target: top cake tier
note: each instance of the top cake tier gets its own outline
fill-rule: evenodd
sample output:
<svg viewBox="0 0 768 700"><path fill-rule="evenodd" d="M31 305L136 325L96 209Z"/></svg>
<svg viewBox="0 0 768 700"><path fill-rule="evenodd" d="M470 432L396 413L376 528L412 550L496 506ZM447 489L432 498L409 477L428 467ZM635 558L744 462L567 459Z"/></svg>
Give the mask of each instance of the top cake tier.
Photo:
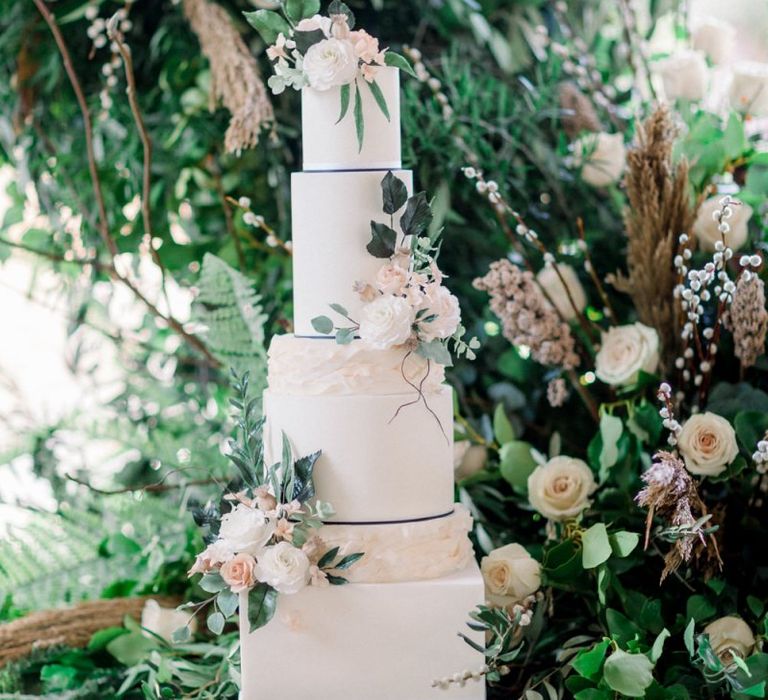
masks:
<svg viewBox="0 0 768 700"><path fill-rule="evenodd" d="M363 147L359 148L355 121L355 85L351 85L349 106L343 119L339 121L341 101L341 88L337 87L322 91L307 87L302 89L303 169L307 171L374 170L399 169L401 165L399 69L383 66L376 74L376 81L385 99L389 120L385 117L365 79L358 77L357 82L360 98L364 128Z"/></svg>

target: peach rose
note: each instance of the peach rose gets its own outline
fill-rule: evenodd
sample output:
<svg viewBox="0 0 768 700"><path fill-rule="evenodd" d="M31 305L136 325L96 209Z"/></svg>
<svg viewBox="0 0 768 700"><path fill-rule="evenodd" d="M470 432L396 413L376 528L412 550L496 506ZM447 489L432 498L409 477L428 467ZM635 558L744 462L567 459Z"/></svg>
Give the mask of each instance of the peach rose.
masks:
<svg viewBox="0 0 768 700"><path fill-rule="evenodd" d="M379 50L379 40L362 29L350 32L349 38L353 45L355 52L359 59L366 63L375 63L380 65L384 65L384 52Z"/></svg>
<svg viewBox="0 0 768 700"><path fill-rule="evenodd" d="M248 590L255 585L255 576L254 572L256 564L254 557L249 554L241 553L223 564L220 570L220 573L223 579L234 593L237 593Z"/></svg>

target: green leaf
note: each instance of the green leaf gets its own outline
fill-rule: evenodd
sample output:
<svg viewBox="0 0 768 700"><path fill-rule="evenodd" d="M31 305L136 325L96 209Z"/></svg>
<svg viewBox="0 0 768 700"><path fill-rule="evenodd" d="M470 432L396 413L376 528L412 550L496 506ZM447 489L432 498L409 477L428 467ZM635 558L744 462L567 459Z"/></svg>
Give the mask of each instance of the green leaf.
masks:
<svg viewBox="0 0 768 700"><path fill-rule="evenodd" d="M499 403L494 412L493 424L495 439L501 445L510 442L516 438L515 431L506 414L506 411L503 403Z"/></svg>
<svg viewBox="0 0 768 700"><path fill-rule="evenodd" d="M190 629L188 625L183 626L178 628L172 632L171 637L171 641L175 644L182 644L188 642L191 638L192 634Z"/></svg>
<svg viewBox="0 0 768 700"><path fill-rule="evenodd" d="M757 443L762 440L768 428L768 414L760 411L741 411L736 416L734 420L734 428L739 441L743 449L752 454L756 449Z"/></svg>
<svg viewBox="0 0 768 700"><path fill-rule="evenodd" d="M537 466L531 451L531 445L525 441L513 440L502 445L499 452L500 460L500 472L503 478L519 493L527 493L527 479Z"/></svg>
<svg viewBox="0 0 768 700"><path fill-rule="evenodd" d="M367 244L366 249L371 255L377 258L388 259L394 255L396 249L397 233L391 228L385 224L377 222L371 221L371 241Z"/></svg>
<svg viewBox="0 0 768 700"><path fill-rule="evenodd" d="M274 615L277 603L277 591L273 588L263 583L261 583L249 591L248 598L248 609L249 631L252 632L268 623Z"/></svg>
<svg viewBox="0 0 768 700"><path fill-rule="evenodd" d="M599 463L600 481L603 482L607 478L609 469L614 466L618 460L619 456L618 442L623 432L623 424L620 418L611 415L604 411L600 419L599 429L602 440L602 447L599 458Z"/></svg>
<svg viewBox="0 0 768 700"><path fill-rule="evenodd" d="M385 62L387 66L393 67L403 71L413 77L416 77L416 73L408 60L403 56L395 52L388 50L385 54Z"/></svg>
<svg viewBox="0 0 768 700"><path fill-rule="evenodd" d="M269 45L274 44L281 32L288 37L291 31L290 26L284 18L277 12L264 9L260 9L252 12L243 12L245 19L261 36L265 43Z"/></svg>
<svg viewBox="0 0 768 700"><path fill-rule="evenodd" d="M418 355L426 359L434 361L443 366L452 366L452 359L445 342L438 339L434 339L428 342L421 342L416 351Z"/></svg>
<svg viewBox="0 0 768 700"><path fill-rule="evenodd" d="M638 534L626 531L620 531L609 535L609 539L613 554L618 557L622 558L628 556L637 547L640 538Z"/></svg>
<svg viewBox="0 0 768 700"><path fill-rule="evenodd" d="M375 100L379 108L388 122L391 120L385 97L384 96L379 85L374 80L371 82L366 81Z"/></svg>
<svg viewBox="0 0 768 700"><path fill-rule="evenodd" d="M690 656L693 657L695 653L694 639L695 625L695 619L691 617L685 629L684 634L684 643L687 650Z"/></svg>
<svg viewBox="0 0 768 700"><path fill-rule="evenodd" d="M351 88L350 84L343 84L340 89L340 113L338 118L336 124L340 123L346 115L349 107L351 94Z"/></svg>
<svg viewBox="0 0 768 700"><path fill-rule="evenodd" d="M326 316L319 316L312 319L311 323L314 330L322 335L329 335L333 333L334 325L330 318Z"/></svg>
<svg viewBox="0 0 768 700"><path fill-rule="evenodd" d="M303 19L312 17L320 12L320 0L286 0L285 5L285 9L288 16L294 23L298 23Z"/></svg>
<svg viewBox="0 0 768 700"><path fill-rule="evenodd" d="M406 202L408 198L407 188L404 182L390 171L384 177L381 182L384 213L391 215L395 214Z"/></svg>
<svg viewBox="0 0 768 700"><path fill-rule="evenodd" d="M328 16L339 14L346 16L348 25L350 29L353 29L355 25L355 17L352 11L345 3L338 0L333 0L329 5L327 11Z"/></svg>
<svg viewBox="0 0 768 700"><path fill-rule="evenodd" d="M342 345L346 345L350 344L354 340L355 332L355 328L350 327L348 328L339 328L336 333L335 338L337 344Z"/></svg>
<svg viewBox="0 0 768 700"><path fill-rule="evenodd" d="M211 593L217 593L228 586L227 585L219 573L205 573L202 577L199 583L200 587L205 591Z"/></svg>
<svg viewBox="0 0 768 700"><path fill-rule="evenodd" d="M314 468L317 461L321 455L321 451L317 451L309 455L301 457L294 463L293 472L294 470L293 492L291 495L291 500L296 500L300 503L305 503L315 496L315 490L313 478Z"/></svg>
<svg viewBox="0 0 768 700"><path fill-rule="evenodd" d="M604 523L596 523L584 532L582 536L582 564L585 569L595 568L607 560L611 555L612 549Z"/></svg>
<svg viewBox="0 0 768 700"><path fill-rule="evenodd" d="M105 648L110 642L118 637L128 633L126 629L122 627L109 627L98 631L93 634L88 643L87 648L90 651L99 651Z"/></svg>
<svg viewBox="0 0 768 700"><path fill-rule="evenodd" d="M207 628L215 635L220 635L223 631L226 622L223 614L217 610L207 616Z"/></svg>
<svg viewBox="0 0 768 700"><path fill-rule="evenodd" d="M310 47L319 42L325 39L325 33L320 29L307 31L294 31L293 38L296 44L297 50L302 54L306 54Z"/></svg>
<svg viewBox="0 0 768 700"><path fill-rule="evenodd" d="M159 648L160 642L153 637L146 636L140 632L131 632L115 638L106 645L106 650L120 663L129 667L137 664L148 657L151 652Z"/></svg>
<svg viewBox="0 0 768 700"><path fill-rule="evenodd" d="M341 315L345 317L349 317L349 312L342 304L335 303L328 304L332 310Z"/></svg>
<svg viewBox="0 0 768 700"><path fill-rule="evenodd" d="M699 594L693 594L688 600L686 606L686 617L695 619L698 622L702 622L715 615L717 611L715 606L704 596Z"/></svg>
<svg viewBox="0 0 768 700"><path fill-rule="evenodd" d="M671 633L665 627L655 640L650 651L650 659L654 664L657 663L662 654L666 639L670 637Z"/></svg>
<svg viewBox="0 0 768 700"><path fill-rule="evenodd" d="M627 645L635 641L642 634L640 628L631 620L619 611L612 608L608 608L605 613L607 626L613 639L623 645Z"/></svg>
<svg viewBox="0 0 768 700"><path fill-rule="evenodd" d="M643 697L646 689L653 683L653 664L644 654L631 654L619 649L609 656L604 665L603 674L604 679L611 689L628 697Z"/></svg>
<svg viewBox="0 0 768 700"><path fill-rule="evenodd" d="M432 220L432 213L427 200L425 192L420 192L408 199L405 210L400 221L400 225L404 233L409 236L420 236L428 227Z"/></svg>
<svg viewBox="0 0 768 700"><path fill-rule="evenodd" d="M594 688L586 688L574 694L574 700L613 700L613 694L608 691Z"/></svg>
<svg viewBox="0 0 768 700"><path fill-rule="evenodd" d="M339 551L339 547L337 546L327 551L320 559L317 564L318 568L322 568L330 566L337 556Z"/></svg>
<svg viewBox="0 0 768 700"><path fill-rule="evenodd" d="M354 114L356 134L358 145L358 152L362 151L364 136L364 122L362 100L358 84L355 82Z"/></svg>
<svg viewBox="0 0 768 700"><path fill-rule="evenodd" d="M234 614L238 607L239 603L239 596L235 593L228 589L226 589L219 592L216 599L216 603L219 610L224 616L226 618L228 618Z"/></svg>
<svg viewBox="0 0 768 700"><path fill-rule="evenodd" d="M338 570L346 570L363 557L365 553L354 553L344 557L337 563L333 565L333 569Z"/></svg>
<svg viewBox="0 0 768 700"><path fill-rule="evenodd" d="M590 649L580 651L576 656L571 664L579 675L594 681L599 675L606 653L610 645L610 640L605 640L596 644Z"/></svg>
<svg viewBox="0 0 768 700"><path fill-rule="evenodd" d="M327 573L327 578L328 582L332 585L344 585L348 583L348 581L346 578L333 575Z"/></svg>

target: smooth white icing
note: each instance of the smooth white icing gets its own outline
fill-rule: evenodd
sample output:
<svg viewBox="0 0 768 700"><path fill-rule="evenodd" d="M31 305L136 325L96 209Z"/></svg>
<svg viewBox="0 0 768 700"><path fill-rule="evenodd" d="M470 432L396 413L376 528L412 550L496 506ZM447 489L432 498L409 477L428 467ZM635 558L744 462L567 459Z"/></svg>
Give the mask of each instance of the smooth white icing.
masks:
<svg viewBox="0 0 768 700"><path fill-rule="evenodd" d="M387 171L356 172L293 173L292 178L292 215L294 330L296 336L318 336L310 321L316 316L328 316L341 326L351 325L329 307L331 303L341 304L353 319L359 320L363 303L352 287L356 281L373 281L384 261L371 255L365 248L371 239L370 220L388 222L389 217L382 212L381 181ZM412 175L410 171L397 171L396 175L405 182L408 189L412 193Z"/></svg>
<svg viewBox="0 0 768 700"><path fill-rule="evenodd" d="M301 338L288 334L273 337L268 352L268 379L270 388L277 393L310 395L327 394L401 394L410 390L408 382L420 386L425 394L433 394L442 387L444 379L444 367L433 362L427 368L427 361L414 353L407 354L407 350L395 348L384 350L371 349L358 339L346 345L338 345L334 339Z"/></svg>
<svg viewBox="0 0 768 700"><path fill-rule="evenodd" d="M474 560L465 570L439 579L412 582L309 587L294 595L279 595L275 617L264 627L248 634L247 594L241 594L240 604L242 673L242 700L306 700L308 696L324 699L338 697L353 700L426 700L444 697L448 700L485 700L485 682L468 681L463 687L455 683L448 692L432 688L432 681L466 669L477 670L484 664L484 658L456 635L462 631L478 644L483 644L483 636L467 627L468 614L484 597L483 579Z"/></svg>
<svg viewBox="0 0 768 700"><path fill-rule="evenodd" d="M349 109L344 119L338 123L341 102L340 87L319 91L306 87L302 91L303 167L305 171L334 170L396 169L401 167L399 70L387 67L379 69L376 80L385 98L390 117L388 122L375 101L369 87L362 78L358 78L365 131L362 150L359 150L354 117L354 84L352 88Z"/></svg>
<svg viewBox="0 0 768 700"><path fill-rule="evenodd" d="M317 533L330 548L339 546L341 555L363 552L364 556L349 569L341 574L351 582L368 583L377 583L434 579L466 568L473 556L472 546L467 534L472 528L472 518L465 508L457 504L454 513L446 517L422 521L382 525L327 525Z"/></svg>
<svg viewBox="0 0 768 700"><path fill-rule="evenodd" d="M444 435L434 416L421 403L405 407L394 417L398 409L416 398L415 392L385 395L298 395L279 393L270 388L264 392L264 412L267 417L265 433L265 450L268 463L280 461L282 432L288 436L295 455L300 456L323 450L314 470L317 498L332 503L336 513L332 521L353 522L391 521L438 516L453 510L452 390L444 385L438 392L427 397L430 408L439 419Z"/></svg>

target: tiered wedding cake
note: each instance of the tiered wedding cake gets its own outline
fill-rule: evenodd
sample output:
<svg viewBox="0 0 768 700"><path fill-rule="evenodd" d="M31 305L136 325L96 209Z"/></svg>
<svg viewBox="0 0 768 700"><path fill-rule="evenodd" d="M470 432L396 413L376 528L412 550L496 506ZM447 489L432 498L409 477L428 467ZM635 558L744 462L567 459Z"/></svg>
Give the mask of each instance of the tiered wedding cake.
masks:
<svg viewBox="0 0 768 700"><path fill-rule="evenodd" d="M420 700L446 693L433 687L433 680L481 666L484 658L456 636L466 629L467 613L483 600L483 584L467 534L472 522L466 510L453 502L452 391L443 381L443 367L399 347L377 351L359 339L339 345L332 336L318 336L311 319L328 312L328 302L339 302L351 317L359 317L362 303L354 282L374 277L382 262L367 252L371 221L381 217L381 181L389 169L411 190L412 173L400 169L399 71L382 67L377 78L391 115L388 122L369 90L361 91L366 137L360 151L352 120L338 122L339 90L302 89L304 171L293 175L294 334L274 338L269 353L269 387L264 395L267 464L280 460L282 433L286 433L297 456L323 450L314 472L317 499L332 503L336 513L319 532L329 547L339 546L341 554L364 552L364 557L344 573L350 585L305 588L299 594L280 596L274 619L265 627L248 634L246 604L241 607L243 699L303 700L308 697L378 700ZM448 691L454 698L485 698L484 683L471 681ZM414 401L413 383L420 383L425 403L409 406L393 419L399 408Z"/></svg>

